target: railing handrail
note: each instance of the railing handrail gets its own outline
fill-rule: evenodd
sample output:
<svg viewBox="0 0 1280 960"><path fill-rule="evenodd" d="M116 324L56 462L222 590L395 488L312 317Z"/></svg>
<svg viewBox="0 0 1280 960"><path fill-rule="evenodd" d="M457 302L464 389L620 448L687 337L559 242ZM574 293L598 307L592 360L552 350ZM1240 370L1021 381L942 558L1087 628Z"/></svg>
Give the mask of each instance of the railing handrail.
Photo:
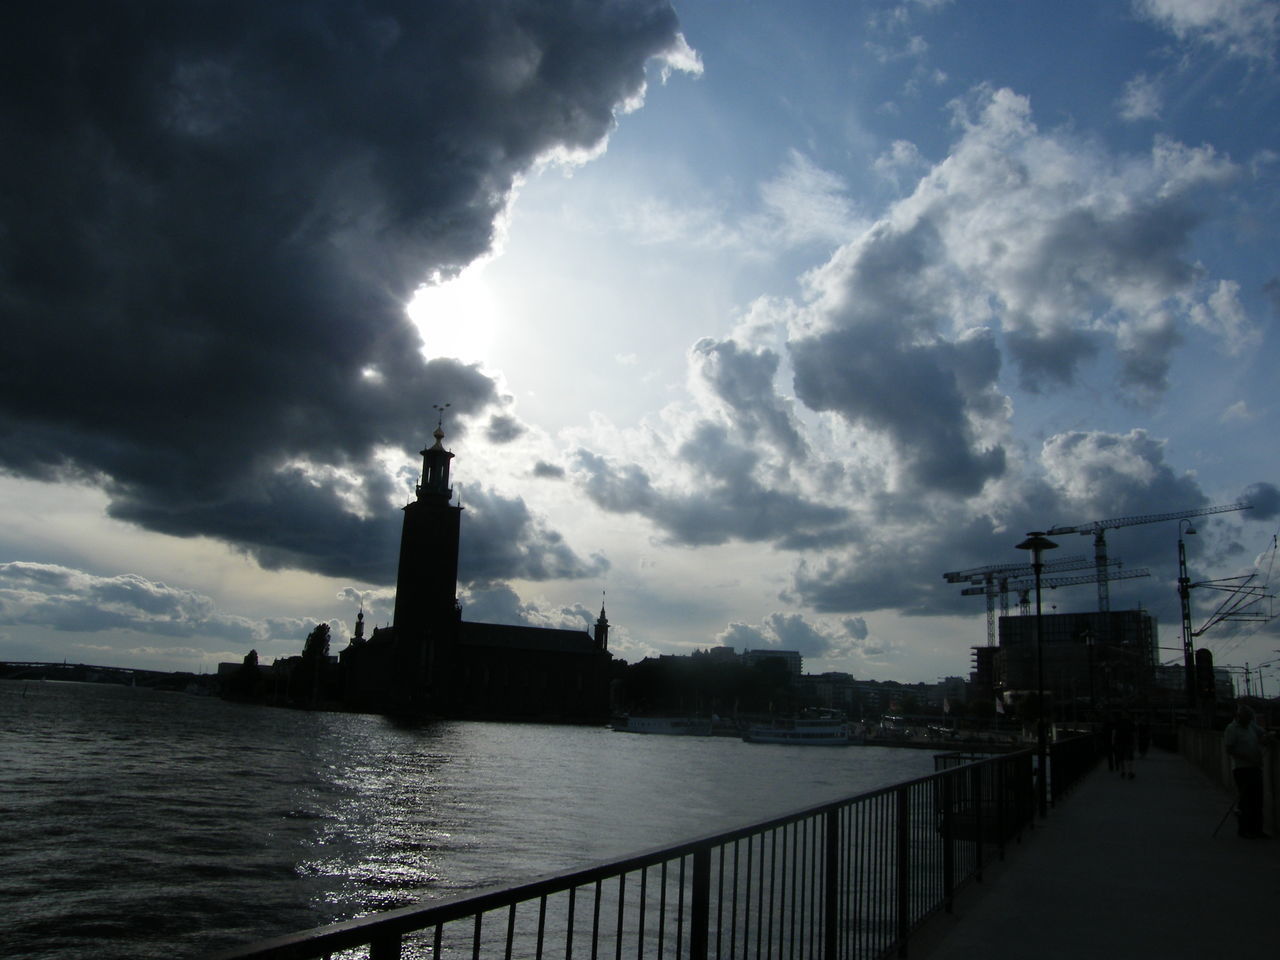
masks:
<svg viewBox="0 0 1280 960"><path fill-rule="evenodd" d="M369 944L554 894L560 893L689 856L693 856L780 828L934 781L961 776L963 771L1033 753L1028 748L975 759L946 769L849 796L838 798L744 825L574 869L460 893L437 900L423 901L304 931L269 938L250 945L214 953L209 960L262 960L266 958L311 957Z"/></svg>

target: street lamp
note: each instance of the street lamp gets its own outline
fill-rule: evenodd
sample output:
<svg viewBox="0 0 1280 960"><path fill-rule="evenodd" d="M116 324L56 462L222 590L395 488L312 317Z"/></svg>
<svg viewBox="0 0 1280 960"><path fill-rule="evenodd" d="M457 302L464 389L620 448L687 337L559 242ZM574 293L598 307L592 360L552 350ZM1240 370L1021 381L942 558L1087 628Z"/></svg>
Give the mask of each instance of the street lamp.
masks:
<svg viewBox="0 0 1280 960"><path fill-rule="evenodd" d="M1186 524L1185 535L1195 535L1196 531L1189 519L1184 518L1178 521L1178 593L1180 599L1187 707L1189 718L1196 711L1197 695L1190 602L1190 580L1187 571L1183 524Z"/></svg>
<svg viewBox="0 0 1280 960"><path fill-rule="evenodd" d="M1017 548L1031 551L1036 595L1035 636L1037 674L1037 692L1039 708L1037 743L1038 781L1038 796L1039 816L1044 819L1047 815L1047 784L1048 768L1047 745L1047 730L1044 705L1044 667L1042 631L1041 576L1043 570L1042 553L1046 550L1057 548L1057 544L1047 539L1043 532L1031 532Z"/></svg>
<svg viewBox="0 0 1280 960"><path fill-rule="evenodd" d="M1090 722L1097 722L1097 708L1095 692L1094 661L1094 632L1091 627L1087 626L1082 630L1081 637L1086 648L1088 671Z"/></svg>

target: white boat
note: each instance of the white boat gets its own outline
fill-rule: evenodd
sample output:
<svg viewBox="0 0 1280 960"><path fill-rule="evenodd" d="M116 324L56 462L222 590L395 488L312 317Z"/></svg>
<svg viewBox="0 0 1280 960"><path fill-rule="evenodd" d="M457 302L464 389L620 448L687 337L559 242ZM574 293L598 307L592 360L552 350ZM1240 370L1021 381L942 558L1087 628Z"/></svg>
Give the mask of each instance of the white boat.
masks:
<svg viewBox="0 0 1280 960"><path fill-rule="evenodd" d="M849 725L846 721L834 718L798 718L793 720L780 721L774 725L749 727L743 737L746 742L760 743L806 745L848 745L851 741Z"/></svg>
<svg viewBox="0 0 1280 960"><path fill-rule="evenodd" d="M712 731L712 720L704 718L676 717L647 717L628 716L615 718L612 723L613 731L661 735L695 735L710 736Z"/></svg>

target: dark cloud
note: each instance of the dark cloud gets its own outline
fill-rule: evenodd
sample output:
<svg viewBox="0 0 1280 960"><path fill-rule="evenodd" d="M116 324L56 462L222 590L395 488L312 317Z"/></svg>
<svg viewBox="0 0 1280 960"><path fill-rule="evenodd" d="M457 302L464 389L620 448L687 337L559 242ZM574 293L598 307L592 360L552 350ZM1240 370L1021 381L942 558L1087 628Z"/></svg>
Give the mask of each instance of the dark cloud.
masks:
<svg viewBox="0 0 1280 960"><path fill-rule="evenodd" d="M1067 313L1082 317L1107 313L1120 290L1189 291L1199 270L1185 258L1192 231L1203 219L1188 207L1185 197L1175 192L1156 200L1141 200L1106 211L1078 207L1064 209L1048 222L1018 268L1006 279L1018 305L1008 319L1010 351L1019 363L1022 386L1035 391L1041 378L1062 384L1072 383L1079 364L1098 353L1095 338L1084 330L1068 327ZM1155 310L1121 325L1116 335L1123 383L1147 392L1160 392L1166 388L1169 356L1181 339L1171 313ZM1054 322L1034 322L1032 314L1058 317Z"/></svg>
<svg viewBox="0 0 1280 960"><path fill-rule="evenodd" d="M1175 471L1165 459L1165 443L1138 429L1126 433L1070 432L1047 439L1040 454L1045 477L1010 492L997 513L972 516L962 506L933 503L927 507L929 523L923 526L901 516L895 504L920 505L917 498L881 499L881 527L867 527L857 547L801 559L781 600L822 613L856 613L881 610L924 616L961 614L974 616L975 642L982 633L983 596L961 596L962 585L943 582L943 572L1026 561L1027 554L1015 548L1027 531L1087 525L1095 521L1173 515L1175 519L1121 525L1109 530L1106 539L1109 558L1123 562L1121 570L1149 569L1151 577L1111 583L1112 609L1143 606L1164 622L1176 622L1179 615L1175 584L1177 575L1176 516L1216 508L1192 474ZM1271 518L1280 508L1280 493L1269 482L1250 485L1241 498L1255 503L1255 510L1206 515L1195 520L1197 535L1188 539L1188 549L1203 577L1235 575L1252 557L1243 523ZM1053 536L1058 547L1049 558L1092 560L1095 549L1091 532ZM1074 610L1096 609L1096 584L1080 584L1054 592L1052 602Z"/></svg>
<svg viewBox="0 0 1280 960"><path fill-rule="evenodd" d="M869 635L869 630L865 620L860 617L849 617L841 620L841 623L849 637L855 641L864 641Z"/></svg>
<svg viewBox="0 0 1280 960"><path fill-rule="evenodd" d="M1248 519L1257 520L1269 520L1275 518L1280 512L1280 491L1273 484L1262 482L1250 485L1243 493L1240 499L1251 504L1253 509L1248 513Z"/></svg>
<svg viewBox="0 0 1280 960"><path fill-rule="evenodd" d="M785 549L803 549L806 537L823 536L831 542L845 542L848 534L840 532L848 513L843 508L827 506L775 488L781 471L765 464L757 452L734 442L724 427L703 421L677 452L678 462L695 470L694 490L658 489L646 470L636 464L616 465L604 457L579 448L574 457L577 479L586 495L601 508L611 512L640 514L662 529L671 542L686 545L715 545L738 539L750 542L771 541Z"/></svg>
<svg viewBox="0 0 1280 960"><path fill-rule="evenodd" d="M522 600L507 583L488 583L475 585L461 594L464 619L474 622L590 630L596 621L596 615L581 604L565 607L545 609L537 603Z"/></svg>
<svg viewBox="0 0 1280 960"><path fill-rule="evenodd" d="M776 353L768 349L750 350L731 340L721 342L704 337L693 346L692 355L695 370L725 405L735 426L749 442L761 437L777 446L781 453L792 459L805 459L808 451L787 404L775 394L773 383L781 359Z"/></svg>
<svg viewBox="0 0 1280 960"><path fill-rule="evenodd" d="M1266 295L1269 303L1273 312L1276 316L1280 316L1280 277L1271 277L1263 286L1263 291Z"/></svg>
<svg viewBox="0 0 1280 960"><path fill-rule="evenodd" d="M1005 343L1010 355L1018 365L1020 386L1032 393L1042 393L1055 386L1065 386L1071 384L1080 365L1100 353L1098 345L1087 332L1063 327L1040 329L1026 327L1009 329L1005 335Z"/></svg>
<svg viewBox="0 0 1280 960"><path fill-rule="evenodd" d="M592 149L609 133L616 105L642 91L645 62L676 43L676 18L666 2L633 0L608 4L511 2L230 2L216 4L68 3L6 7L0 18L0 167L7 185L0 199L0 307L10 346L0 357L0 469L45 479L78 474L109 491L112 515L170 534L217 536L266 562L376 579L386 577L395 522L385 520L387 487L375 455L383 447L412 450L426 438L433 401L473 415L498 399L492 379L452 360L422 361L420 339L403 312L415 288L430 277L448 277L486 251L515 178L548 151ZM499 416L489 430L509 440L515 427Z"/></svg>
<svg viewBox="0 0 1280 960"><path fill-rule="evenodd" d="M805 657L822 657L832 649L832 638L807 621L802 615L793 613L787 614L774 612L767 619L768 626L776 638L776 645L783 649L795 650Z"/></svg>
<svg viewBox="0 0 1280 960"><path fill-rule="evenodd" d="M813 410L837 412L852 423L863 425L891 437L910 477L922 488L962 495L976 494L987 481L1003 475L1006 459L1002 446L986 446L975 434L971 418L978 412L986 413L999 401L995 389L1000 360L992 338L984 332L958 341L915 339L906 325L868 323L792 341L791 346L797 396Z"/></svg>
<svg viewBox="0 0 1280 960"><path fill-rule="evenodd" d="M535 463L532 471L533 475L540 478L549 479L562 479L566 476L566 472L563 467L540 460Z"/></svg>
<svg viewBox="0 0 1280 960"><path fill-rule="evenodd" d="M608 562L601 554L593 554L589 560L583 560L566 544L560 534L547 528L543 521L532 514L522 499L505 497L476 485L467 485L464 504L459 565L459 580L465 584L482 584L506 578L537 580L599 576L608 569Z"/></svg>
<svg viewBox="0 0 1280 960"><path fill-rule="evenodd" d="M490 417L486 429L486 438L493 444L504 444L512 442L525 433L527 428L515 417L505 414L496 414Z"/></svg>

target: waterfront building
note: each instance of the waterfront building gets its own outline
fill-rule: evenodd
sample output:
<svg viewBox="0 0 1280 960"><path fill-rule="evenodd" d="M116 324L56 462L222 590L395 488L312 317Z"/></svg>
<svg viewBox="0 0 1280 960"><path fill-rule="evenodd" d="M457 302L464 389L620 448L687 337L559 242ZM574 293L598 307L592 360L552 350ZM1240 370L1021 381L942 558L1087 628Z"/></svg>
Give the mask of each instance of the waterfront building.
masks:
<svg viewBox="0 0 1280 960"><path fill-rule="evenodd" d="M1129 697L1150 689L1154 673L1156 625L1154 617L1145 610L1042 614L1043 682L1054 700L1100 704ZM993 658L993 679L998 695L1021 696L1035 691L1037 683L1036 616L1004 616L999 618L999 647Z"/></svg>
<svg viewBox="0 0 1280 960"><path fill-rule="evenodd" d="M802 674L802 655L797 651L765 648L756 650L748 649L743 651L742 658L744 663L750 666L770 660L778 660L784 663L790 676L798 679Z"/></svg>
<svg viewBox="0 0 1280 960"><path fill-rule="evenodd" d="M442 427L436 427L433 445L422 451L424 469L413 500L404 507L393 622L363 637L363 615L358 616L356 634L340 657L344 703L351 708L403 715L485 719L535 719L555 721L603 721L608 718L611 656L608 651L609 624L603 605L592 632L464 621L457 597L458 560L463 507L453 501L449 467L454 454L444 448Z"/></svg>

